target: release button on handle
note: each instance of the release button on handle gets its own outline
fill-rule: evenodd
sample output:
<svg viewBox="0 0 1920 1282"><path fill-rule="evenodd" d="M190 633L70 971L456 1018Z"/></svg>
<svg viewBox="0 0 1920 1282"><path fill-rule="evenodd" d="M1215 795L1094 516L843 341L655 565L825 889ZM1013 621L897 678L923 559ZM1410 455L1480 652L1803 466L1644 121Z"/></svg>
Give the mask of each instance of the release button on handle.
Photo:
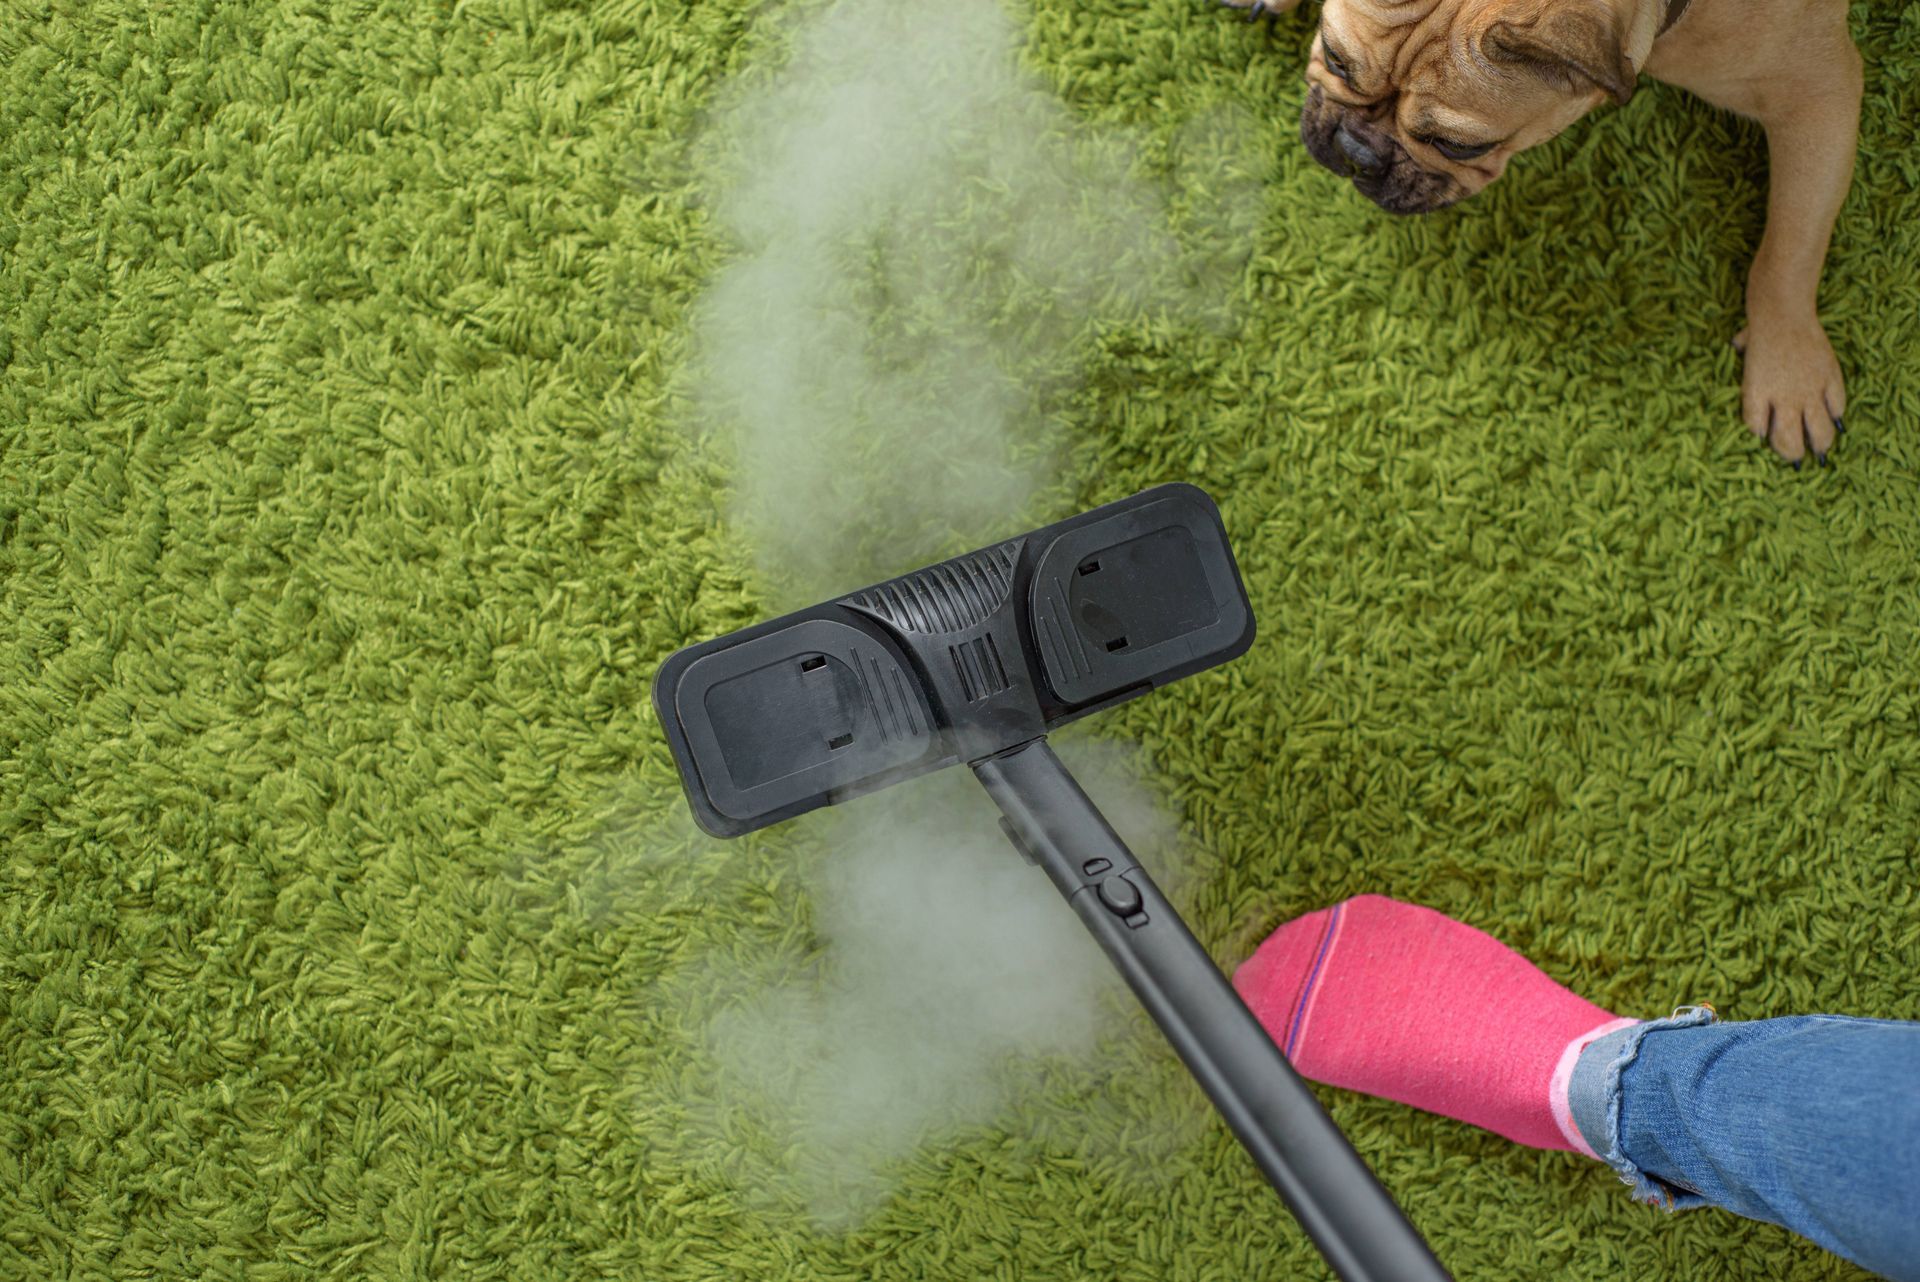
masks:
<svg viewBox="0 0 1920 1282"><path fill-rule="evenodd" d="M1130 917L1139 912L1142 906L1142 897L1139 889L1117 874L1100 882L1098 886L1098 895L1105 906L1116 915L1123 918Z"/></svg>

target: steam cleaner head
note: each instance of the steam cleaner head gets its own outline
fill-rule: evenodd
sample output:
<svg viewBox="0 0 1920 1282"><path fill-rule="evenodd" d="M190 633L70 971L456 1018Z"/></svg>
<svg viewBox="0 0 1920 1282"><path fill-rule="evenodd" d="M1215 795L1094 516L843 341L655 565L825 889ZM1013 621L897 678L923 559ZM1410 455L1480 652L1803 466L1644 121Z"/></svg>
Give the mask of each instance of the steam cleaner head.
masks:
<svg viewBox="0 0 1920 1282"><path fill-rule="evenodd" d="M1244 653L1253 640L1253 617L1215 504L1196 487L1173 483L677 653L662 666L654 686L655 703L698 823L715 836L733 836L945 766L978 760L1047 734L1050 729Z"/></svg>

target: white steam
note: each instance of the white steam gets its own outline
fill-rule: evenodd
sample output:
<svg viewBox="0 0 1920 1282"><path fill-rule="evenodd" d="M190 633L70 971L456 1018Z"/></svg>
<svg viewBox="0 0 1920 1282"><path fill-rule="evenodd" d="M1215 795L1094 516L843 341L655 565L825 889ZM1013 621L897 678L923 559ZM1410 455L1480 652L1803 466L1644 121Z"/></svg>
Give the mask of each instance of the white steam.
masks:
<svg viewBox="0 0 1920 1282"><path fill-rule="evenodd" d="M1096 326L1169 306L1194 314L1216 300L1248 250L1246 168L1230 166L1214 187L1237 195L1187 215L1211 243L1185 250L1172 232L1165 186L1138 177L1138 148L1123 134L1081 123L1020 68L1018 32L995 0L903 5L895 0L844 0L805 15L790 34L791 59L769 76L742 84L708 137L708 163L719 181L711 208L740 255L714 279L697 318L701 409L737 446L735 520L751 537L780 604L807 603L985 541L1017 526L1050 472L1056 444L1048 413L1073 386ZM1216 165L1232 148L1233 128L1189 123L1178 152Z"/></svg>
<svg viewBox="0 0 1920 1282"><path fill-rule="evenodd" d="M1021 69L1016 28L994 0L843 0L806 10L786 34L789 60L736 86L705 141L715 219L739 253L713 280L697 314L697 407L735 453L733 522L750 537L775 606L806 605L1065 514L1039 511L1058 445L1053 426L1101 326L1176 308L1183 320L1217 323L1224 288L1244 260L1252 184L1232 127L1190 123L1180 145L1237 197L1208 210L1180 206L1123 136L1080 123ZM1115 1025L1119 980L1043 874L1010 850L977 783L958 768L796 822L812 931L767 973L717 953L661 990L698 1027L686 1079L700 1088L677 1102L689 1142L711 1172L750 1193L804 1208L823 1226L859 1221L883 1200L901 1164L944 1136L991 1123L1030 1086L1036 1057L1087 1057ZM1081 742L1068 761L1164 886L1174 829L1124 753ZM1128 1145L1180 1143L1196 1124L1193 1109L1166 1102L1130 1131Z"/></svg>
<svg viewBox="0 0 1920 1282"><path fill-rule="evenodd" d="M741 986L738 976L709 976L700 1000L718 1010L705 1031L714 1093L688 1110L689 1123L720 1142L706 1146L718 1176L760 1198L802 1209L823 1228L857 1223L884 1201L904 1161L924 1146L991 1122L1030 1089L1037 1056L1090 1056L1128 998L1107 960L1041 871L1027 864L1000 835L992 805L965 770L954 770L823 812L811 820L822 854L806 863L801 882L812 911L814 951L779 977ZM1127 759L1110 746L1075 744L1071 762L1090 791L1149 864L1172 848L1171 828ZM1170 1108L1147 1129L1185 1134L1193 1111Z"/></svg>

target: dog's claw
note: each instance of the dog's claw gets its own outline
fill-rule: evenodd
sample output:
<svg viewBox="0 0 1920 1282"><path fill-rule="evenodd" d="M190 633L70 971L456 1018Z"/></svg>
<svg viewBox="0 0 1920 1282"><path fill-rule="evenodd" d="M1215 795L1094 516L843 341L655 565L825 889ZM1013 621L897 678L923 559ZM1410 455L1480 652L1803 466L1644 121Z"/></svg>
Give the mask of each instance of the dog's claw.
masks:
<svg viewBox="0 0 1920 1282"><path fill-rule="evenodd" d="M1278 16L1286 6L1273 0L1252 0L1251 4L1242 0L1219 0L1225 7L1242 9L1244 16L1244 21L1250 23L1263 19L1272 19Z"/></svg>
<svg viewBox="0 0 1920 1282"><path fill-rule="evenodd" d="M1836 437L1846 431L1843 419L1837 415L1834 419L1835 431Z"/></svg>

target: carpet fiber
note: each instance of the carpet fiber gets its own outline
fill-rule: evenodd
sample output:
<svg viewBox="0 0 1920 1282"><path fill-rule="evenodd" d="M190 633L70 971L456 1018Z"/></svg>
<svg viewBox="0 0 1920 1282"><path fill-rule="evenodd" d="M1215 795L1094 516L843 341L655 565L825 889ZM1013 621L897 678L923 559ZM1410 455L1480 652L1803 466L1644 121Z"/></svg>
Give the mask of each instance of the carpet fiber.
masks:
<svg viewBox="0 0 1920 1282"><path fill-rule="evenodd" d="M777 838L677 859L642 852L681 803L645 693L670 649L754 619L765 598L726 512L723 456L676 426L691 304L726 254L701 211L686 140L730 72L770 53L762 5L665 0L105 3L11 6L0 46L0 1278L1220 1278L1328 1276L1222 1128L1206 1126L1150 1181L1110 1178L1102 1159L1163 1099L1195 1096L1148 1036L1119 1037L1111 1074L1065 1068L1025 1113L927 1147L867 1224L819 1233L796 1208L752 1200L702 1168L677 1119L700 1085L661 993L700 958L761 956L792 945L794 887ZM1705 998L1735 1019L1818 1009L1920 1019L1920 152L1920 5L1854 5L1868 75L1860 173L1838 228L1823 301L1852 397L1834 468L1791 473L1740 428L1733 334L1765 181L1759 133L1657 85L1522 160L1482 199L1428 220L1391 221L1309 162L1293 134L1310 13L1248 26L1198 0L1040 0L1025 18L1033 68L1080 116L1147 132L1217 106L1257 119L1267 170L1235 327L1121 324L1089 337L1084 386L1064 413L1070 459L1039 519L1179 477L1220 495L1264 631L1247 659L1113 714L1104 731L1148 748L1205 868L1189 920L1222 961L1238 960L1276 921L1363 890L1422 901L1495 932L1603 1006L1647 1014ZM1594 1166L1332 1091L1322 1097L1460 1278L1804 1279L1858 1274L1779 1230L1708 1211L1674 1219L1637 1207Z"/></svg>

